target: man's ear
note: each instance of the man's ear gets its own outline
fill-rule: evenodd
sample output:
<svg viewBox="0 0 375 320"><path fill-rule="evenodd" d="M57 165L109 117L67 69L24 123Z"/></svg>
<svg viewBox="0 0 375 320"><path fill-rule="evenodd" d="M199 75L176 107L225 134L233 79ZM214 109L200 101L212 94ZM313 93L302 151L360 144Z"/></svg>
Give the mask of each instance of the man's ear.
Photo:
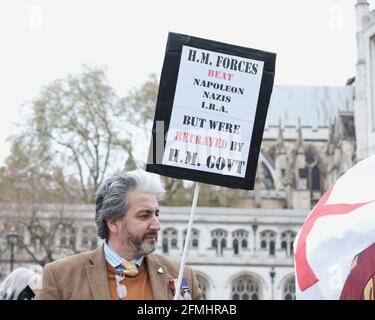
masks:
<svg viewBox="0 0 375 320"><path fill-rule="evenodd" d="M111 232L116 234L117 232L118 234L118 219L114 218L108 218L106 219L107 225L108 227Z"/></svg>

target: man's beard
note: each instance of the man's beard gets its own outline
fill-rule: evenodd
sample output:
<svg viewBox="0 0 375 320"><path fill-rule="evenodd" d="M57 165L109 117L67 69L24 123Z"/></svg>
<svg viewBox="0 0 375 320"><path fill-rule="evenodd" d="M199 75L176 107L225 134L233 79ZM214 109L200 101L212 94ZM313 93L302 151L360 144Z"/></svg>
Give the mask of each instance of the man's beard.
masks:
<svg viewBox="0 0 375 320"><path fill-rule="evenodd" d="M126 225L128 245L134 249L136 253L136 257L139 258L139 257L147 255L155 251L158 235L156 231L149 231L145 233L141 239L140 239L130 232ZM155 241L154 243L146 244L144 242L145 238L150 235L155 236Z"/></svg>

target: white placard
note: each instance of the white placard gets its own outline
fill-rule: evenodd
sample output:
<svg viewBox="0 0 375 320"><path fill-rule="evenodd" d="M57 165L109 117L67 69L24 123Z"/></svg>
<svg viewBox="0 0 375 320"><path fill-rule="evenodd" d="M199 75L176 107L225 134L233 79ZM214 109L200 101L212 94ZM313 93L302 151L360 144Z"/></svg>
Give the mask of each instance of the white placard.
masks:
<svg viewBox="0 0 375 320"><path fill-rule="evenodd" d="M262 76L264 62L192 47L184 45L182 51L180 65L168 134L162 164L178 167L240 177L245 176L250 145Z"/></svg>

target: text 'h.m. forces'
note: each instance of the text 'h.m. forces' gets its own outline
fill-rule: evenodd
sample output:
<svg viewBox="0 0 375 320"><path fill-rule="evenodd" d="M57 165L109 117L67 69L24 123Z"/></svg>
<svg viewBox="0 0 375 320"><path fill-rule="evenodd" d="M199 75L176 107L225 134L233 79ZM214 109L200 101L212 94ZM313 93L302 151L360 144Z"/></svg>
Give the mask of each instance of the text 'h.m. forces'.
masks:
<svg viewBox="0 0 375 320"><path fill-rule="evenodd" d="M225 69L247 73L252 74L256 74L258 71L258 64L232 57L225 57L218 54L214 63L214 67L221 67ZM200 55L197 54L197 50L191 49L189 51L188 60L194 62L201 63L209 65L213 65L212 61L210 61L210 53L203 51L200 52Z"/></svg>

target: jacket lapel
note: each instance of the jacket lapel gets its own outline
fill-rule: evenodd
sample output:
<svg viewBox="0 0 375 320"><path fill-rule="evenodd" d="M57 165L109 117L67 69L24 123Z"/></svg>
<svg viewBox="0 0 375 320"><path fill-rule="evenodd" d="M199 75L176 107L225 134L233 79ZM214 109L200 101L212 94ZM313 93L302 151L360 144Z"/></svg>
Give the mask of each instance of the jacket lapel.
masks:
<svg viewBox="0 0 375 320"><path fill-rule="evenodd" d="M169 280L172 278L168 272L167 268L156 259L154 255L148 255L145 257L147 270L149 277L151 286L154 298L154 300L169 300L173 299L173 295L171 290L169 287ZM158 270L162 270L162 273L158 272Z"/></svg>
<svg viewBox="0 0 375 320"><path fill-rule="evenodd" d="M103 250L103 246L100 247L93 251L92 255L89 258L86 267L87 276L92 295L94 300L109 300L111 299L109 291L108 282L108 274Z"/></svg>

